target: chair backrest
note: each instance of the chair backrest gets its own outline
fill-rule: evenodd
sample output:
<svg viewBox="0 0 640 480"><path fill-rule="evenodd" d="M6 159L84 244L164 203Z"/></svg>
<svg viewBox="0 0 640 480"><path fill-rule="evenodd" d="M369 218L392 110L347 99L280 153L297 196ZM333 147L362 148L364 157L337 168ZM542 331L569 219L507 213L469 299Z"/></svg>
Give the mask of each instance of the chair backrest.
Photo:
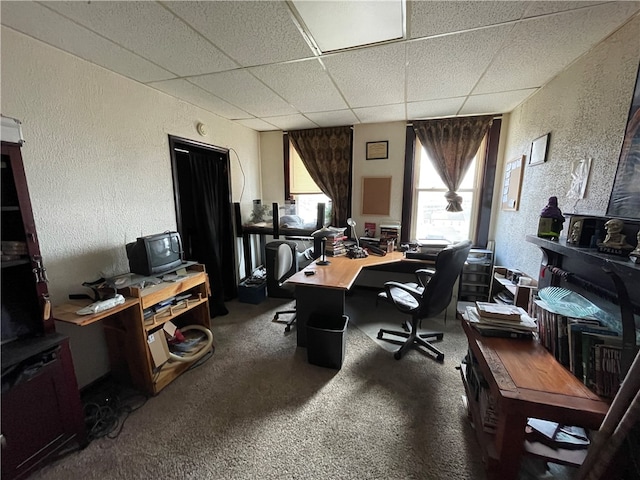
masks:
<svg viewBox="0 0 640 480"><path fill-rule="evenodd" d="M267 287L267 292L269 297L284 298L289 298L293 297L293 288L282 284L285 280L298 271L298 265L297 246L296 242L288 241L273 241L265 244L266 262L265 260Z"/></svg>
<svg viewBox="0 0 640 480"><path fill-rule="evenodd" d="M435 273L431 278L423 292L421 305L417 315L421 318L425 318L437 315L446 309L451 300L455 284L462 271L465 262L469 254L472 244L469 240L465 240L445 248L437 255L435 267Z"/></svg>
<svg viewBox="0 0 640 480"><path fill-rule="evenodd" d="M280 282L286 280L286 277L293 265L294 260L294 256L292 250L290 246L286 244L280 244L277 249L276 262L276 269L275 273L276 275L276 279Z"/></svg>

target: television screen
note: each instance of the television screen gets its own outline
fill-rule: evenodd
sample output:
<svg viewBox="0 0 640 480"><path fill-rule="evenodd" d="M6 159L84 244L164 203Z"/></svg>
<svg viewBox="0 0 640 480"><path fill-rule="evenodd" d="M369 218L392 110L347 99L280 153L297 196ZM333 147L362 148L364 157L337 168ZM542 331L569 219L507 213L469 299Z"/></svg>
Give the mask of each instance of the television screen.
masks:
<svg viewBox="0 0 640 480"><path fill-rule="evenodd" d="M154 275L165 273L178 267L182 264L182 247L179 233L175 232L164 232L164 233L140 237L134 242L127 245L127 252L131 273L146 275Z"/></svg>

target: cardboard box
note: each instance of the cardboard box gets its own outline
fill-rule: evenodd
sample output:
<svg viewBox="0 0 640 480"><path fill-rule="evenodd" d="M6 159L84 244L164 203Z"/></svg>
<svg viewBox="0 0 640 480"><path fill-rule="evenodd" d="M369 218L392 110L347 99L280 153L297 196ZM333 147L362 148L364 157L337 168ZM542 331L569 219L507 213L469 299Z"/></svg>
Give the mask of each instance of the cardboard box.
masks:
<svg viewBox="0 0 640 480"><path fill-rule="evenodd" d="M160 329L148 335L147 340L150 352L156 368L162 366L165 362L169 360L169 351L164 330Z"/></svg>

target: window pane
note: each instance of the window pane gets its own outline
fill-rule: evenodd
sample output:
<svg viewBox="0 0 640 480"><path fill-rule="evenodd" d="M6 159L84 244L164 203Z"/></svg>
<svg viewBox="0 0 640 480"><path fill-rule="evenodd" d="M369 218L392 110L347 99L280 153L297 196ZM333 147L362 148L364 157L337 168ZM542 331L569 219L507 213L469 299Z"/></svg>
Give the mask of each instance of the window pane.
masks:
<svg viewBox="0 0 640 480"><path fill-rule="evenodd" d="M331 218L331 201L325 194L299 194L294 196L296 207L296 214L302 218L305 225L310 224L315 224L317 219L317 207L318 203L325 203L325 215L324 224L328 225Z"/></svg>
<svg viewBox="0 0 640 480"><path fill-rule="evenodd" d="M421 155L419 161L420 161L419 168L420 176L419 174L418 188L423 189L446 189L446 187L440 176L437 172L425 150L421 147L420 151Z"/></svg>
<svg viewBox="0 0 640 480"><path fill-rule="evenodd" d="M435 168L430 158L422 146L420 150L421 157L420 158L418 188L423 189L445 189L447 188ZM469 167L461 184L460 189L473 189L474 187L476 161L475 157Z"/></svg>
<svg viewBox="0 0 640 480"><path fill-rule="evenodd" d="M446 239L451 242L455 242L469 238L470 222L472 211L472 205L473 193L469 191L465 192L457 192L463 199L463 212L446 212L447 202L442 191L419 191L417 197L417 205L415 221L416 240L427 239Z"/></svg>

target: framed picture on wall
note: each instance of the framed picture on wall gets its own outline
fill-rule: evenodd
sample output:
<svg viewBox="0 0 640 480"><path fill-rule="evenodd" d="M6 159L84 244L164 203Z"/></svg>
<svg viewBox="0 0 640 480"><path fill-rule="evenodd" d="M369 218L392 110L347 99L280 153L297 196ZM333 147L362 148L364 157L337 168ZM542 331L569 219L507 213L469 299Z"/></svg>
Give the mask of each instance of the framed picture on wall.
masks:
<svg viewBox="0 0 640 480"><path fill-rule="evenodd" d="M534 165L541 164L547 161L547 154L549 141L550 137L550 133L548 133L540 137L539 137L532 142L530 155L530 159L529 164Z"/></svg>
<svg viewBox="0 0 640 480"><path fill-rule="evenodd" d="M636 219L640 218L640 68L639 66L634 92L631 103L622 147L607 210L607 215L612 216Z"/></svg>
<svg viewBox="0 0 640 480"><path fill-rule="evenodd" d="M388 141L378 141L374 142L366 142L366 160L384 159L388 159Z"/></svg>

